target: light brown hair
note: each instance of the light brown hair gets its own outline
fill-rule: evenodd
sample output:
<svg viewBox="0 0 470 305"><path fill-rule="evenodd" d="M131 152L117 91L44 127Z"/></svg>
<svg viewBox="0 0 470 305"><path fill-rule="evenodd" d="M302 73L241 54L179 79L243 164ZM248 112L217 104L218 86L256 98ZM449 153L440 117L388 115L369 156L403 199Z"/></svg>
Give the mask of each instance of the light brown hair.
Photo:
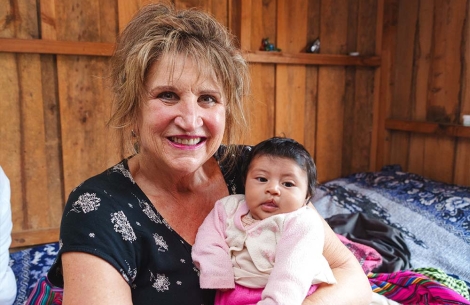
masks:
<svg viewBox="0 0 470 305"><path fill-rule="evenodd" d="M244 110L244 100L248 97L250 90L250 83L248 66L235 42L234 36L221 24L209 14L193 8L179 11L170 5L161 3L150 4L141 8L126 27L118 39L111 62L111 74L112 88L114 95L113 109L108 125L118 130L120 140L124 150L131 151L133 147L132 130L137 120L139 111L145 93L145 82L148 70L155 61L163 57L172 61L178 54L193 60L200 69L201 76L215 74L217 80L221 86L226 102L226 124L224 136L225 144L237 144L242 139L247 126Z"/></svg>

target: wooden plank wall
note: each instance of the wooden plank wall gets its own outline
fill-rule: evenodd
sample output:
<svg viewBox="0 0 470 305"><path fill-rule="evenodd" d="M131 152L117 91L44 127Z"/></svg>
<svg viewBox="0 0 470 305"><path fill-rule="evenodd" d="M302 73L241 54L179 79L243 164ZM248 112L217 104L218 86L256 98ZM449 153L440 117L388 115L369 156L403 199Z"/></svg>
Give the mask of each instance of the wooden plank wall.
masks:
<svg viewBox="0 0 470 305"><path fill-rule="evenodd" d="M469 67L470 57L470 0L457 0L453 1L439 0L430 1L426 0L386 0L383 43L382 63L381 98L384 103L384 112L387 119L440 123L451 127L461 125L461 114L470 114L470 71ZM470 140L468 136L460 137L390 130L383 135L383 146L379 147L377 168L385 164L400 164L405 171L410 171L436 180L466 185L470 185ZM469 134L467 129L460 133Z"/></svg>
<svg viewBox="0 0 470 305"><path fill-rule="evenodd" d="M361 171L376 170L387 164L400 164L405 171L411 171L436 180L470 185L470 129L459 126L461 115L470 113L470 21L470 0L412 0L305 0L301 2L282 0L173 0L178 8L197 6L209 12L238 35L242 49L251 52L258 50L262 38L268 37L284 52L286 60L277 62L263 59L270 56L256 54L258 59L251 62L253 98L248 108L251 121L250 135L244 143L253 144L272 135L283 135L295 138L304 144L315 158L321 182ZM17 247L56 240L63 206L69 192L84 179L103 170L121 159L124 155L104 125L108 117L111 96L106 81L109 50L117 35L138 8L148 1L140 0L0 1L0 38L16 38L35 41L45 51L35 52L34 45L27 44L27 52L9 51L0 52L0 135L3 141L0 147L0 162L11 181L14 230L12 247ZM355 50L366 56L380 56L381 66L332 65L326 62L305 63L304 50L318 36L321 41L321 54L347 54ZM96 50L91 52L77 48L85 45ZM60 50L62 41L73 42Z"/></svg>
<svg viewBox="0 0 470 305"><path fill-rule="evenodd" d="M251 63L252 80L254 91L254 99L250 106L251 118L251 136L247 143L252 144L272 135L283 135L294 138L304 144L316 160L319 180L325 181L357 171L370 170L371 140L374 98L374 67L298 65ZM308 0L301 3L284 0L241 1L250 7L251 18L248 33L241 37L242 47L257 50L260 46L263 37L268 37L284 52L293 54L305 52L306 46L319 36L322 54L347 54L356 50L363 55L374 55L376 50L376 29L378 5L381 1L373 0L348 1L340 0Z"/></svg>
<svg viewBox="0 0 470 305"><path fill-rule="evenodd" d="M110 113L111 96L107 81L108 56L60 55L66 53L73 54L74 50L62 49L59 45L50 47L50 41L61 41L82 42L85 49L91 43L114 43L117 35L139 7L149 1L110 0L33 1L29 0L2 1L0 7L0 38L15 38L29 40L48 41L47 52L35 52L33 47L27 52L0 52L0 101L0 136L4 142L0 147L0 164L10 179L12 192L13 248L58 240L58 230L64 204L70 191L85 179L100 172L119 161L124 156L112 134L105 125ZM177 8L198 6L212 13L227 26L228 18L228 1L207 1L173 1ZM96 47L106 49L105 44Z"/></svg>

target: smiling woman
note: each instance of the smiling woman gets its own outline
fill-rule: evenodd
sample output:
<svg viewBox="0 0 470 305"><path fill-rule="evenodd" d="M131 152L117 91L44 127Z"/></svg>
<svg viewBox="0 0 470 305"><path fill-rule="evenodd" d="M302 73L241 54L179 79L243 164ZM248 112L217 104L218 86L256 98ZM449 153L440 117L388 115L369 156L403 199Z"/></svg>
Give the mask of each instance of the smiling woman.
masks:
<svg viewBox="0 0 470 305"><path fill-rule="evenodd" d="M178 11L167 5L152 4L142 8L130 22L118 40L112 62L112 76L115 106L108 126L116 129L130 156L102 173L86 180L71 192L63 213L60 234L61 247L57 259L40 287L47 293L46 286L64 287L63 300L67 305L82 304L214 304L214 290L199 288L199 270L192 264L191 251L197 231L217 200L230 194L241 194L244 190L240 169L248 148L237 144L245 126L243 106L249 94L248 67L228 30L206 13L193 9ZM369 302L370 286L358 262L323 221L325 242L324 253L340 285L333 287L320 287L311 300L329 300L335 305L356 300L358 304ZM42 293L36 293L28 304L43 304L38 296Z"/></svg>

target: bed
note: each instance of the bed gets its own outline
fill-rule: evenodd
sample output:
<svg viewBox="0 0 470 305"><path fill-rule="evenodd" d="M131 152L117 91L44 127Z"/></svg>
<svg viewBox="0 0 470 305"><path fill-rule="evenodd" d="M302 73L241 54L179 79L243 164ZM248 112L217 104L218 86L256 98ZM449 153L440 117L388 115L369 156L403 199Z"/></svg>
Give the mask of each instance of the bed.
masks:
<svg viewBox="0 0 470 305"><path fill-rule="evenodd" d="M347 245L358 244L373 250L381 256L381 264L375 264L373 269L367 271L372 290L383 298L382 304L470 304L469 296L470 278L470 187L447 184L429 180L415 174L403 172L399 166L386 166L381 171L358 173L319 185L312 202L321 215L326 219L337 234L343 236ZM25 304L27 297L40 277L45 274L52 263L58 250L58 242L33 247L10 254L11 266L16 276L18 291L15 305ZM369 257L353 252L364 267Z"/></svg>

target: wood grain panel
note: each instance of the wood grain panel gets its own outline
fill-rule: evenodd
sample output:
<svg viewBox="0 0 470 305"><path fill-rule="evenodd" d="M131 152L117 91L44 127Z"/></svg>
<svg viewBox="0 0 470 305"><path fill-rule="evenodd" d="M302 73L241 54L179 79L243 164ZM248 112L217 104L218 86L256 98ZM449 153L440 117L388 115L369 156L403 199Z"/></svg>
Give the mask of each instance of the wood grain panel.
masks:
<svg viewBox="0 0 470 305"><path fill-rule="evenodd" d="M277 36L277 18L276 14L277 10L277 0L268 0L266 1L245 1L247 2L251 2L251 19L250 17L251 29L250 38L249 51L257 50L261 47L261 43L263 38L269 38L270 42L278 45Z"/></svg>
<svg viewBox="0 0 470 305"><path fill-rule="evenodd" d="M398 0L386 0L384 3L383 30L382 39L381 63L379 104L377 114L377 142L376 165L375 169L378 170L385 165L390 163L390 157L391 143L390 139L391 133L385 129L385 119L391 116L392 91L394 93L394 85L393 78L395 67L395 50L397 42L397 26L398 4Z"/></svg>
<svg viewBox="0 0 470 305"><path fill-rule="evenodd" d="M451 5L448 1L439 0L435 1L434 28L434 51L432 63L432 77L430 81L428 106L427 107L427 119L431 121L442 122L458 123L456 111L459 106L459 100L461 81L461 45L462 31L465 19L466 11L466 0L453 1ZM424 166L423 175L433 178L437 177L445 182L452 182L454 174L455 150L455 139L426 139L425 147ZM448 19L449 14L453 17ZM446 155L446 159L441 157Z"/></svg>
<svg viewBox="0 0 470 305"><path fill-rule="evenodd" d="M22 160L21 123L22 121L20 109L20 99L18 79L18 69L15 54L0 54L0 83L1 90L0 91L0 119L2 123L0 125L0 137L2 141L0 148L0 165L10 181L13 230L18 231L22 229L26 220L23 207L24 198L22 172Z"/></svg>
<svg viewBox="0 0 470 305"><path fill-rule="evenodd" d="M274 135L275 113L275 74L276 66L271 64L261 64L251 63L250 67L252 83L252 89L253 97L248 106L248 117L250 124L250 131L246 143L249 144L255 144ZM266 2L246 0L242 2L242 37L240 37L243 50L257 50L260 46L262 37L271 37L271 40L275 39L276 27L276 1L266 1Z"/></svg>
<svg viewBox="0 0 470 305"><path fill-rule="evenodd" d="M378 138L383 136L383 132L379 132L380 127L379 120L384 115L380 112L382 102L380 88L381 88L382 72L382 67L380 66L376 68L374 75L374 88L372 112L373 112L372 119L372 126L370 152L369 170L374 171L378 170L377 165L378 156L379 140L382 141L382 138ZM383 30L385 0L378 0L377 3L376 27L375 46L375 54L381 58L382 54Z"/></svg>
<svg viewBox="0 0 470 305"><path fill-rule="evenodd" d="M148 2L149 1L133 0L117 0L118 14L118 23L119 33L123 31L126 25L127 25L134 15L144 3L142 2Z"/></svg>
<svg viewBox="0 0 470 305"><path fill-rule="evenodd" d="M318 79L318 100L316 148L316 156L318 172L318 180L322 182L333 179L342 175L342 150L343 128L345 81L345 69L342 67L320 67ZM326 1L321 1L321 22L320 27L321 53L332 54L346 54L348 9L342 1L334 0L328 0Z"/></svg>
<svg viewBox="0 0 470 305"><path fill-rule="evenodd" d="M374 70L360 67L353 69L354 87L354 92L349 101L346 99L345 109L345 113L352 112L352 120L345 124L343 140L351 139L351 143L347 152L345 144L343 150L344 154L343 156L342 175L345 175L361 171L367 171L369 168L370 157L373 113L374 85ZM358 2L357 10L349 10L350 19L357 19L357 26L349 25L348 30L353 32L347 36L352 36L358 45L349 50L355 50L362 54L370 55L375 53L376 22L377 8L377 0L362 0ZM348 48L353 47L348 42ZM346 155L349 157L349 162L344 162L348 159Z"/></svg>
<svg viewBox="0 0 470 305"><path fill-rule="evenodd" d="M57 24L55 6L55 1L52 0L48 1L40 1L40 15L41 33L41 37L44 39L55 40L57 39L56 22Z"/></svg>
<svg viewBox="0 0 470 305"><path fill-rule="evenodd" d="M60 224L63 208L66 200L64 192L62 176L63 168L61 146L59 108L57 74L55 56L49 55L41 55L41 79L44 120L45 146L46 155L47 177L47 182L49 210L50 226L58 228Z"/></svg>
<svg viewBox="0 0 470 305"><path fill-rule="evenodd" d="M57 68L56 56L52 55L41 55L41 79L44 120L45 146L46 155L48 200L49 205L48 207L50 223L49 226L58 232L66 199L63 186L63 169L61 145L59 108ZM57 40L56 22L55 1L43 1L40 6L41 18L41 37L50 41ZM35 241L27 240L35 234L29 233L27 238L22 237L18 239L13 238L12 243L12 247L21 245L22 242L26 244ZM39 243L49 242L48 238L40 234L43 239L38 241ZM59 240L57 235L55 241Z"/></svg>
<svg viewBox="0 0 470 305"><path fill-rule="evenodd" d="M24 203L27 213L27 224L24 225L28 229L46 228L50 226L49 213L49 207L47 180L47 168L44 127L44 107L42 97L41 66L39 55L30 55L22 54L17 56L18 64L19 92L20 96L22 151L23 173L22 182L24 186Z"/></svg>
<svg viewBox="0 0 470 305"><path fill-rule="evenodd" d="M284 135L295 139L303 144L304 138L305 92L305 82L306 70L305 66L295 66L277 65L276 72L276 108L275 135ZM307 13L306 8L291 1L283 0L278 0L277 17L277 44L284 52L302 52L307 44L306 37L302 35L293 35L293 33L306 33L307 25Z"/></svg>
<svg viewBox="0 0 470 305"><path fill-rule="evenodd" d="M354 111L356 84L356 71L355 67L347 67L345 70L345 87L344 110L344 116L343 118L345 127L343 131L343 135L342 164L341 162L342 173L350 171L354 152L354 146L355 142L353 138L355 133L356 123L354 119L356 115ZM347 20L348 26L346 48L348 52L358 51L357 48L358 17L357 19L360 1L348 1L348 18Z"/></svg>
<svg viewBox="0 0 470 305"><path fill-rule="evenodd" d="M462 58L463 62L462 88L461 105L460 114L470 114L470 38L470 1L467 1L466 21L464 29L462 33L462 50L463 54ZM453 181L458 184L466 185L470 185L470 154L468 153L470 150L470 140L458 139L456 147L456 158ZM458 123L461 123L460 119Z"/></svg>
<svg viewBox="0 0 470 305"><path fill-rule="evenodd" d="M398 119L410 119L411 113L411 103L410 103L412 87L412 78L413 60L413 47L415 39L419 2L417 1L400 1L398 16L397 34L396 55L397 59L394 72L393 80L395 85L392 93L391 116ZM407 133L392 133L390 137L392 151L390 163L395 164L399 164L406 168L408 167L409 137L411 136Z"/></svg>
<svg viewBox="0 0 470 305"><path fill-rule="evenodd" d="M426 109L428 97L428 84L430 80L432 51L433 47L433 34L432 29L433 27L434 5L433 1L420 1L418 16L418 20L416 32L416 37L414 47L414 64L413 71L414 81L413 79L414 86L411 98L411 119L425 122L427 112ZM418 134L410 134L409 161L408 170L415 173L422 173L424 170L424 158L425 136Z"/></svg>
<svg viewBox="0 0 470 305"><path fill-rule="evenodd" d="M119 161L120 157L118 144L113 139L111 131L105 127L110 112L111 96L104 79L107 69L107 60L102 58L88 58L69 56L61 59L62 64L58 69L58 78L65 81L59 84L59 90L62 142L63 152L65 193L67 194L76 186L85 179L100 172Z"/></svg>
<svg viewBox="0 0 470 305"><path fill-rule="evenodd" d="M245 143L253 145L274 135L274 129L275 115L274 111L275 107L275 76L274 72L275 68L273 65L259 64L251 64L250 69L252 77L252 85L253 97L247 106L250 131L248 133L248 137Z"/></svg>
<svg viewBox="0 0 470 305"><path fill-rule="evenodd" d="M304 144L306 148L310 153L316 162L316 158L315 154L316 148L317 111L318 103L318 66L307 66L305 74L305 104L304 127ZM308 0L307 17L307 45L320 36L320 10L321 0Z"/></svg>
<svg viewBox="0 0 470 305"><path fill-rule="evenodd" d="M67 197L71 190L85 179L100 172L119 161L120 157L118 144L113 139L111 131L106 128L105 124L109 117L112 97L106 79L108 71L108 58L98 57L68 56L57 56L57 68L60 110L63 167L64 191ZM96 42L113 42L118 32L117 9L117 3L106 0L74 0L65 2L56 2L56 10L58 22L57 35L58 40L66 40Z"/></svg>

